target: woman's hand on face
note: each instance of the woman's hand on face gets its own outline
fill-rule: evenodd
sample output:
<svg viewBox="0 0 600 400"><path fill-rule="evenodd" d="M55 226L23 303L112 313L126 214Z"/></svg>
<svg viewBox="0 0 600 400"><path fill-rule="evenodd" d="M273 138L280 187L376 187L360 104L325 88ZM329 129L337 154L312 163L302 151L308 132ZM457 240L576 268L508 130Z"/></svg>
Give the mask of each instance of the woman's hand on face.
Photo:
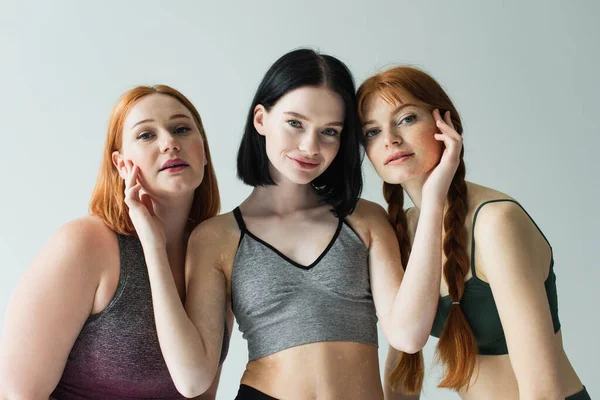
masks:
<svg viewBox="0 0 600 400"><path fill-rule="evenodd" d="M138 236L142 244L162 248L166 246L166 234L164 225L160 219L156 216L151 198L144 188L142 182L142 177L138 166L134 165L131 160L125 160L124 165L126 170L125 187L125 202L129 209L129 215L136 230Z"/></svg>
<svg viewBox="0 0 600 400"><path fill-rule="evenodd" d="M423 190L423 197L432 199L442 204L444 203L452 180L460 162L460 156L463 145L463 141L462 137L455 129L451 120L451 116L449 110L445 113L443 119L440 113L436 108L432 113L434 119L437 127L441 132L434 134L434 138L444 144L444 149L439 163L431 172L424 185Z"/></svg>

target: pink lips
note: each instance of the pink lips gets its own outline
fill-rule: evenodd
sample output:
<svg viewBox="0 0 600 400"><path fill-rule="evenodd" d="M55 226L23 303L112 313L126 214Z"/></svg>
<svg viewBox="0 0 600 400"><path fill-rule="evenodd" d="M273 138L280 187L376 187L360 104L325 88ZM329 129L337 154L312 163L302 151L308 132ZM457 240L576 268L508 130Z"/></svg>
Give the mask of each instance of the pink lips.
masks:
<svg viewBox="0 0 600 400"><path fill-rule="evenodd" d="M176 159L171 159L166 161L162 166L160 170L161 171L166 170L169 172L176 172L180 171L189 166L190 165L183 160L178 158L174 158Z"/></svg>
<svg viewBox="0 0 600 400"><path fill-rule="evenodd" d="M296 165L302 169L307 169L307 170L316 168L320 163L317 161L309 159L302 157L290 157L288 156L289 159L293 161Z"/></svg>
<svg viewBox="0 0 600 400"><path fill-rule="evenodd" d="M404 152L400 152L394 153L387 157L384 163L386 165L391 164L395 165L403 162L412 156L414 153L403 151Z"/></svg>

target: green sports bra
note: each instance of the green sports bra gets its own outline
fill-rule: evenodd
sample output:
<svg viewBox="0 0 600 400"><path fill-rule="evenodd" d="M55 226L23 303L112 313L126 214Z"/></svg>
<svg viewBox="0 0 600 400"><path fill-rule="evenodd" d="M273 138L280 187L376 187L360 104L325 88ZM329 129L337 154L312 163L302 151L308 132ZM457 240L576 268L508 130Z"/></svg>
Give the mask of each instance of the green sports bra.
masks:
<svg viewBox="0 0 600 400"><path fill-rule="evenodd" d="M474 215L471 254L471 264L472 278L465 282L465 287L463 295L460 301L460 306L473 332L480 355L501 355L508 354L506 339L490 285L477 277L474 264L475 246L474 229L477 216L483 206L490 203L506 201L513 202L522 208L536 226L546 241L548 241L526 210L516 201L508 199L500 199L483 202L477 209ZM556 277L553 270L554 260L552 252L550 267L548 276L544 283L549 304L555 333L560 329L560 323L558 315L558 302L556 284ZM432 336L439 338L442 331L452 304L450 296L441 296L439 301L431 332Z"/></svg>

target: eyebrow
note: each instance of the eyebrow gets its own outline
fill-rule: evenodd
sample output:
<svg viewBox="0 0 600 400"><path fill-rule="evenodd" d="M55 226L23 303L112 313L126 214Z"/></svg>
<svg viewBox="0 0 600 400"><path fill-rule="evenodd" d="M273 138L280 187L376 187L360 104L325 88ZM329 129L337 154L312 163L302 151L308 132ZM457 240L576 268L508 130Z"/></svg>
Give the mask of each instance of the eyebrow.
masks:
<svg viewBox="0 0 600 400"><path fill-rule="evenodd" d="M184 114L174 114L168 119L171 120L179 118L185 118L190 119L190 117ZM149 122L154 122L154 120L152 119L145 119L134 124L131 128L132 129L136 127L138 125Z"/></svg>
<svg viewBox="0 0 600 400"><path fill-rule="evenodd" d="M412 103L404 103L397 107L392 113L392 115L394 115L401 111L403 109L410 106L417 107L417 105ZM362 125L363 127L370 124L373 124L377 121L373 120L369 120L362 123Z"/></svg>
<svg viewBox="0 0 600 400"><path fill-rule="evenodd" d="M310 121L310 119L308 117L304 116L301 114L291 111L287 111L283 113L294 117L308 121ZM331 122L324 125L327 126L337 126L342 127L344 126L343 122Z"/></svg>

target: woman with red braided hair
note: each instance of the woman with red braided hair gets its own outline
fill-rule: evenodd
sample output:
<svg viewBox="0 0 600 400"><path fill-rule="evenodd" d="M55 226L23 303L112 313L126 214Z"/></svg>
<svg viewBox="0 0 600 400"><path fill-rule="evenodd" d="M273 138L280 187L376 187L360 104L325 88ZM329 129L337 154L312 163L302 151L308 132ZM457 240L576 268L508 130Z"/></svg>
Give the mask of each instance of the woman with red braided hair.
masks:
<svg viewBox="0 0 600 400"><path fill-rule="evenodd" d="M465 181L464 148L460 156L460 162L449 189L444 208L441 295L431 333L438 338L437 357L445 369L440 387L456 390L462 399L557 399L582 400L590 398L570 363L563 349L557 306L557 297L552 249L542 232L518 202L503 193ZM412 241L425 197L424 184L447 151L439 133L452 136L463 132L460 118L448 95L431 76L415 68L402 66L387 70L367 79L358 90L358 104L367 155L382 179L384 196L388 204L388 212L399 242L404 266L410 253ZM385 380L386 399L400 398L421 392L424 368L421 353L406 354L389 347ZM404 191L415 206L404 212Z"/></svg>

